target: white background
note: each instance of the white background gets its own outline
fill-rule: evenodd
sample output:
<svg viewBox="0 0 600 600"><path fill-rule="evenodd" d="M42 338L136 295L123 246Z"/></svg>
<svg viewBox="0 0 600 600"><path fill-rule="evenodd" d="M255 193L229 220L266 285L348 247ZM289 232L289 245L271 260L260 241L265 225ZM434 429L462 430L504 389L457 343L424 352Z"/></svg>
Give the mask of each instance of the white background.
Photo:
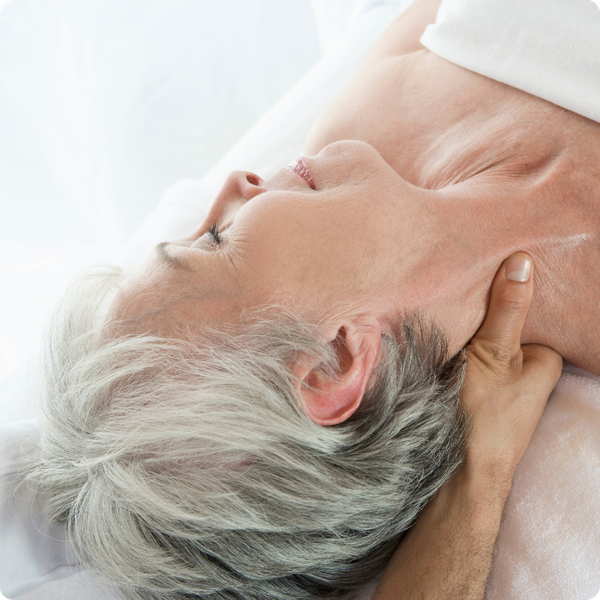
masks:
<svg viewBox="0 0 600 600"><path fill-rule="evenodd" d="M155 207L166 188L180 179L201 178L242 135L263 114L320 58L321 52L310 0L13 0L0 2L0 318L0 393L11 393L11 384L31 367L49 313L75 273L94 262L117 261L122 248L145 215Z"/></svg>

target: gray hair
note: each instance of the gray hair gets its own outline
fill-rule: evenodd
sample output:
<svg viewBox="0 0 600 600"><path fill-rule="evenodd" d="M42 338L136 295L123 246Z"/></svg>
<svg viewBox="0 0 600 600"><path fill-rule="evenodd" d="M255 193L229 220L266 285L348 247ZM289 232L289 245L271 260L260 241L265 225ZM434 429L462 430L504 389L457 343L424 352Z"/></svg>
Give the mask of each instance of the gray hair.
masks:
<svg viewBox="0 0 600 600"><path fill-rule="evenodd" d="M235 599L346 599L383 569L405 531L461 462L467 421L458 401L465 366L462 354L448 359L445 338L433 324L425 327L419 318L407 316L392 337L383 334L381 358L358 411L345 423L327 428L315 424L304 413L294 392L291 364L301 355L320 358L322 372L334 378L340 371L335 350L320 337L322 326L279 304L259 308L234 325L217 324L178 340L148 335L127 335L117 339L102 339L101 313L125 276L112 268L84 276L66 295L52 322L46 344L39 462L27 474L46 493L45 512L50 521L65 523L80 564L108 579L126 600Z"/></svg>

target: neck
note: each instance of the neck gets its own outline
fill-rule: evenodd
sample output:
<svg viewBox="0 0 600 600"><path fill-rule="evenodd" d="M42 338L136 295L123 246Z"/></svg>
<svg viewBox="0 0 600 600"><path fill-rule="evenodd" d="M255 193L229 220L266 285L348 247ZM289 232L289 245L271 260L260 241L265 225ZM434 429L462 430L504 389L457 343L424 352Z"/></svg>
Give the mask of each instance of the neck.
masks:
<svg viewBox="0 0 600 600"><path fill-rule="evenodd" d="M486 173L436 192L431 207L436 219L438 233L443 242L438 246L446 257L441 269L430 265L430 280L442 283L426 291L423 309L444 327L451 341L451 351L456 351L467 343L482 322L485 314L491 283L503 260L516 251L526 251L534 260L534 297L522 336L522 343L539 343L553 348L570 362L600 376L600 326L596 325L597 317L596 296L600 289L594 267L598 262L599 222L591 219L579 197L570 198L555 188L562 175L550 170L533 178L502 178L494 174Z"/></svg>

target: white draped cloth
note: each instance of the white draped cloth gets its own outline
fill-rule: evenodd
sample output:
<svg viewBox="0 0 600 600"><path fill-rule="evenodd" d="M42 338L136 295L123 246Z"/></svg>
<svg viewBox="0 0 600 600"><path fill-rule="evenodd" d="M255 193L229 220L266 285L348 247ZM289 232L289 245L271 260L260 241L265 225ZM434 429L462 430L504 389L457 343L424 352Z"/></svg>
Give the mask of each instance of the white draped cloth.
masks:
<svg viewBox="0 0 600 600"><path fill-rule="evenodd" d="M600 8L589 0L443 0L435 24L429 25L421 38L422 44L437 55L460 66L527 92L591 119L600 122Z"/></svg>

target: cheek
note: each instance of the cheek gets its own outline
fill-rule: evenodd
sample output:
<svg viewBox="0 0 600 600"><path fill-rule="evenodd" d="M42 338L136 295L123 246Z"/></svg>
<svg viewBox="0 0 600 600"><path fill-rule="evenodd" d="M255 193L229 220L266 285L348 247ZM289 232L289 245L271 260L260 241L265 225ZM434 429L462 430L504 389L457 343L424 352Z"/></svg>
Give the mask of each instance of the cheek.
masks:
<svg viewBox="0 0 600 600"><path fill-rule="evenodd" d="M312 285L322 286L326 289L360 283L369 278L381 256L389 253L389 236L385 228L385 221L390 222L384 210L377 211L376 202L381 203L381 196L371 191L373 198L365 193L362 185L347 185L305 197L298 194L282 194L276 198L254 199L254 205L247 204L238 215L236 226L232 233L232 255L244 277L255 278L254 290L264 292L282 289L289 291Z"/></svg>

